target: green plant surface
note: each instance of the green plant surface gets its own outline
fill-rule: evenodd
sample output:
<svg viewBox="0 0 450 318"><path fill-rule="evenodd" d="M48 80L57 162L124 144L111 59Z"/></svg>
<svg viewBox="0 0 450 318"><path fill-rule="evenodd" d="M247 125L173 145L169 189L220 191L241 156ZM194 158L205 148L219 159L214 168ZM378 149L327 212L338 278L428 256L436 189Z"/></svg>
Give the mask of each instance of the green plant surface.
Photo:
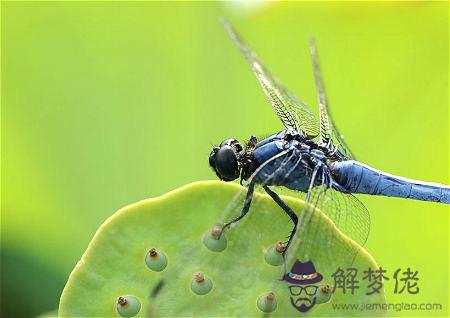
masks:
<svg viewBox="0 0 450 318"><path fill-rule="evenodd" d="M216 181L203 181L190 184L159 197L144 200L121 209L107 220L99 229L82 257L71 274L62 294L59 309L59 317L97 316L120 317L116 311L116 302L119 296L131 295L139 299L142 306L138 316L262 316L262 312L256 307L258 297L269 292L274 292L278 308L270 315L279 316L299 316L298 312L291 306L287 283L281 280L284 266L271 266L264 261L264 251L286 235L286 230L290 227L289 220L275 203L266 195L256 194L250 213L225 234L228 242L227 248L222 252L213 252L204 247L203 238L218 221L224 217L222 213L241 187L236 184ZM332 310L331 303L385 303L384 294L366 296L365 291L352 295L335 292L330 302L315 306L312 310L317 316L382 315L383 312L349 312ZM311 222L330 232L335 240L333 251L337 253L357 247L355 242L344 236L325 215L319 211ZM160 272L150 270L145 263L146 254L153 247L168 257L168 267ZM316 268L324 277L323 283L334 284L329 278L336 269L327 257L328 253L319 253L312 260ZM196 295L190 289L192 280L199 271L212 280L213 289L205 295ZM375 260L362 248L352 266L359 268L376 268ZM297 212L302 206L302 200L284 197ZM155 297L151 292L161 280L165 283ZM306 262L301 250L289 252L297 258ZM320 250L326 244L318 239L316 248Z"/></svg>

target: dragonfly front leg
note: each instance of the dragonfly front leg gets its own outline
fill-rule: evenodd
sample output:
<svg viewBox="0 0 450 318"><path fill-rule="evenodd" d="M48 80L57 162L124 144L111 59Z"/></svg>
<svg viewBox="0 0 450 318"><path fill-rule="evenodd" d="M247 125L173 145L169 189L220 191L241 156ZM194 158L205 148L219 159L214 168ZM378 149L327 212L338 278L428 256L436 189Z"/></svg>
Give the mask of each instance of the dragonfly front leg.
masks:
<svg viewBox="0 0 450 318"><path fill-rule="evenodd" d="M298 218L294 211L279 197L277 193L273 192L268 186L264 186L265 191L269 194L272 198L283 210L290 218L294 224L293 230L292 230L287 243L286 246L285 251L282 253L284 254L288 249L292 239L296 231L298 222Z"/></svg>
<svg viewBox="0 0 450 318"><path fill-rule="evenodd" d="M227 228L232 224L240 220L246 215L250 208L251 203L253 198L254 190L254 182L251 182L248 187L248 189L245 201L240 215L229 221L223 225L221 231L220 235L222 235L223 234L225 229Z"/></svg>

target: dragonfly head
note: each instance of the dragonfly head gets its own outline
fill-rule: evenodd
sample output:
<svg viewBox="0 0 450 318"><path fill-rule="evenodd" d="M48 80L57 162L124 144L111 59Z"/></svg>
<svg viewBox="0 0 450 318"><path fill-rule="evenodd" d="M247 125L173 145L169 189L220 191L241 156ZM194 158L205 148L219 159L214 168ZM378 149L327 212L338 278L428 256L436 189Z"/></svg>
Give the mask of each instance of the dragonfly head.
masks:
<svg viewBox="0 0 450 318"><path fill-rule="evenodd" d="M219 178L224 181L232 181L239 178L241 168L240 159L243 152L243 148L241 144L235 139L228 139L223 141L219 147L215 146L211 152L209 159L209 163L211 167Z"/></svg>

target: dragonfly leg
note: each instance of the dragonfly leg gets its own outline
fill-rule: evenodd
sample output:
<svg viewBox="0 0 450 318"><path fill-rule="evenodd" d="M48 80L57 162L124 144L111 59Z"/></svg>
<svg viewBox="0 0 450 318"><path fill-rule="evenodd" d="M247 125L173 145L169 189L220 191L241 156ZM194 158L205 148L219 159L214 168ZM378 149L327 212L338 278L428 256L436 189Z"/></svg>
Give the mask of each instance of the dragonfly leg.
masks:
<svg viewBox="0 0 450 318"><path fill-rule="evenodd" d="M223 234L225 229L229 227L232 224L239 221L240 220L246 215L249 210L253 198L254 188L254 182L251 182L248 187L246 198L244 202L244 206L243 207L240 215L225 223L222 227L219 237Z"/></svg>
<svg viewBox="0 0 450 318"><path fill-rule="evenodd" d="M285 252L287 251L293 237L296 231L297 226L298 222L298 218L294 211L278 196L278 194L271 190L268 186L264 186L265 191L270 195L273 200L277 203L290 218L294 224L293 230L292 230L287 243L286 246Z"/></svg>

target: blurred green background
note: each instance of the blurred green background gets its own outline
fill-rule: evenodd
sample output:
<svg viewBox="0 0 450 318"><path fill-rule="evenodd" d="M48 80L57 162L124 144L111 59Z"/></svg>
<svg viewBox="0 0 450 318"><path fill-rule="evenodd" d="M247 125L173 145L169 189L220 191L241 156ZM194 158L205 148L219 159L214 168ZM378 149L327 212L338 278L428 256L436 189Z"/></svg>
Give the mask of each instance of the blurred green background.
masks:
<svg viewBox="0 0 450 318"><path fill-rule="evenodd" d="M249 68L220 25L221 15L230 20L267 65L284 83L315 110L316 99L307 41L312 33L316 37L326 86L334 118L359 160L385 171L428 181L449 183L448 40L448 2L442 2L252 3L176 2L1 2L2 10L2 131L1 316L30 317L56 307L65 281L100 224L119 208L142 199L159 195L192 181L216 178L206 163L212 145L228 137L244 140L252 134L262 137L282 128ZM448 316L449 300L448 206L389 198L360 197L371 212L372 228L366 248L391 277L396 268L419 270L419 295L395 295L393 279L385 283L389 302L441 303L444 310L436 312L391 312L392 315Z"/></svg>

